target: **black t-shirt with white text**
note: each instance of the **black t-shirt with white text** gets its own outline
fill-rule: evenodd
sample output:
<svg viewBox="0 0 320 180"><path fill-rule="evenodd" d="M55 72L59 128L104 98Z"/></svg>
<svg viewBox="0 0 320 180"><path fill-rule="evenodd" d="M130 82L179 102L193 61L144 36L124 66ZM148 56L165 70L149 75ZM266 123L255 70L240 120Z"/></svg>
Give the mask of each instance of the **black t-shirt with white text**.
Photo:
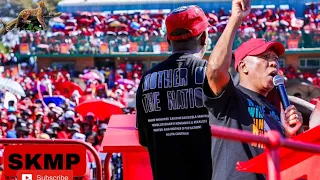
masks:
<svg viewBox="0 0 320 180"><path fill-rule="evenodd" d="M269 103L265 97L255 92L245 88L239 85L235 87L231 79L224 89L223 93L219 96L215 96L209 87L207 78L205 78L203 89L204 93L203 98L205 105L209 111L210 124L248 131L252 132L255 135L261 135L270 130L275 130L279 132L283 135L283 129L280 118L280 113L274 106ZM239 141L233 141L212 137L212 153L213 171L212 180L256 180L265 179L264 175L260 175L249 173L238 172L236 169L236 163L240 161L247 161L250 156L254 157L260 154L264 151L264 144L251 143L243 144Z"/></svg>
<svg viewBox="0 0 320 180"><path fill-rule="evenodd" d="M204 107L202 99L202 87L205 77L206 61L189 54L173 54L167 59L145 73L141 80L136 97L137 119L139 135L139 140L141 145L148 147L154 180L211 180L212 170L211 153L210 155L211 143L211 136L208 115L208 110Z"/></svg>

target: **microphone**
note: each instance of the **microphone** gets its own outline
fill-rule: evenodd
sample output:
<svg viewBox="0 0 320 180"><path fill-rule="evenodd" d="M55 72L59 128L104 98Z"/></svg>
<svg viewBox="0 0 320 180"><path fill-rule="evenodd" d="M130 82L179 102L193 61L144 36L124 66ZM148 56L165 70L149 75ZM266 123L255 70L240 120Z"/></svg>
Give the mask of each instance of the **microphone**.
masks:
<svg viewBox="0 0 320 180"><path fill-rule="evenodd" d="M276 86L277 89L280 97L281 99L282 105L284 109L285 111L286 109L286 108L290 106L290 102L288 98L288 97L284 83L284 78L282 76L278 75L277 75L273 78L273 82L274 86Z"/></svg>

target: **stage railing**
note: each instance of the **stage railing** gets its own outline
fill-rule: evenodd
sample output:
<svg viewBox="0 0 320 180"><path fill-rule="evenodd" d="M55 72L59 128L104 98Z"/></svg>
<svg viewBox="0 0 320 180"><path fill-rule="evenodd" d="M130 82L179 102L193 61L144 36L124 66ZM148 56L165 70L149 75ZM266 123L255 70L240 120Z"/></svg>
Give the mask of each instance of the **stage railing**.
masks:
<svg viewBox="0 0 320 180"><path fill-rule="evenodd" d="M268 172L267 177L268 180L280 180L280 165L279 148L284 147L293 149L303 151L314 153L320 153L320 146L314 144L301 142L288 139L282 137L279 132L275 131L270 131L264 136L253 135L252 133L235 129L230 128L226 128L218 126L211 126L211 132L212 136L219 138L244 142L249 143L260 143L265 145L265 151L267 155ZM109 169L109 162L112 156L112 152L107 154L104 164L105 180L110 180L111 176Z"/></svg>
<svg viewBox="0 0 320 180"><path fill-rule="evenodd" d="M320 146L314 144L306 143L295 141L281 137L280 133L276 131L271 131L266 134L266 136L261 136L253 135L252 133L235 129L219 127L217 126L211 126L211 130L212 136L219 138L244 142L249 143L260 143L265 144L266 148L268 169L268 173L267 176L268 180L280 180L280 169L279 148L284 147L293 149L303 151L314 153L320 153Z"/></svg>
<svg viewBox="0 0 320 180"><path fill-rule="evenodd" d="M68 139L56 139L48 140L30 139L23 139L10 138L6 139L0 139L0 144L65 144L72 145L79 144L83 146L91 152L96 162L96 178L97 180L101 180L103 179L102 170L102 165L99 154L98 153L93 147L85 142L81 141L74 140Z"/></svg>
<svg viewBox="0 0 320 180"><path fill-rule="evenodd" d="M166 36L151 36L147 38L143 35L139 36L131 36L111 35L105 34L94 38L107 44L101 45L92 44L90 40L90 36L78 35L76 42L70 40L67 44L65 39L71 39L75 36L64 35L60 36L51 36L50 39L54 42L46 42L39 44L34 43L33 39L29 36L20 38L20 48L16 55L47 55L45 56L62 54L69 55L77 55L75 56L89 55L102 56L117 53L130 53L134 55L138 53L168 53L172 51L172 47L168 46ZM281 42L285 47L287 49L292 49L295 51L300 48L320 48L320 42L317 40L312 40L319 38L320 34L311 34L303 33L304 36L301 35L300 31L290 30L290 37L288 37L284 34L280 32L273 32L273 36L270 36L268 31L260 31L255 34L264 34L264 38L268 40L272 40L274 36L283 37ZM238 33L237 38L234 42L233 49L235 49L250 38L255 37L252 35L245 35L242 32ZM210 40L208 47L208 52L213 49L222 33L211 33L207 36ZM123 39L127 39L124 42ZM84 43L90 43L87 45Z"/></svg>
<svg viewBox="0 0 320 180"><path fill-rule="evenodd" d="M265 144L266 148L267 155L268 171L268 176L267 174L269 180L280 180L279 149L280 147L284 147L302 151L310 152L315 153L320 153L320 146L308 143L305 143L288 139L282 138L280 134L275 131L271 131L266 134L266 136L261 136L253 135L252 133L235 129L226 128L217 126L212 126L211 129L212 136L225 139L239 141L249 143L260 143ZM76 144L80 144L86 147L93 155L95 159L96 163L96 176L97 180L102 180L102 164L99 156L97 151L93 147L86 143L81 141L69 140L62 139L48 140L24 139L0 139L0 144L70 144L68 145ZM110 180L111 175L109 172L109 162L113 153L108 153L106 158L104 167L105 173L105 179Z"/></svg>

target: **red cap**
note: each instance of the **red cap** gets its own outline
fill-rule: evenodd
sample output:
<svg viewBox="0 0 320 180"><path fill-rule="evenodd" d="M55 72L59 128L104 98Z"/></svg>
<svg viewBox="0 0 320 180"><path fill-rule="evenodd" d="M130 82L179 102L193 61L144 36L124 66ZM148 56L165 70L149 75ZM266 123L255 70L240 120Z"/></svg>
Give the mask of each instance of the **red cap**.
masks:
<svg viewBox="0 0 320 180"><path fill-rule="evenodd" d="M93 112L89 112L85 115L88 116L96 117L95 116L95 114Z"/></svg>
<svg viewBox="0 0 320 180"><path fill-rule="evenodd" d="M200 7L193 5L191 6L183 6L176 9L171 12L166 19L165 24L166 22L167 34L167 38L174 41L185 40L195 36L199 35L206 30L209 25L208 19L204 12ZM190 32L182 35L170 35L177 29L184 29L188 31Z"/></svg>
<svg viewBox="0 0 320 180"><path fill-rule="evenodd" d="M254 39L256 38L252 38L247 41L243 43L236 49L234 53L235 59L235 69L238 73L238 66L241 61L242 60L247 56L253 56L261 54L268 50L268 49L273 48L278 56L280 56L284 54L285 50L284 46L279 42L268 41L264 39L260 38Z"/></svg>

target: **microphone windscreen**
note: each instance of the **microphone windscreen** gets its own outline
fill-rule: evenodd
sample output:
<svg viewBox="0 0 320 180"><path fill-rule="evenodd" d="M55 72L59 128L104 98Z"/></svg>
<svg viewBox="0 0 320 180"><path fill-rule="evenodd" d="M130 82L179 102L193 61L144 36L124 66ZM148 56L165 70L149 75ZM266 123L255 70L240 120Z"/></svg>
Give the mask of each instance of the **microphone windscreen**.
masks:
<svg viewBox="0 0 320 180"><path fill-rule="evenodd" d="M273 82L274 86L284 85L284 78L282 76L278 75L277 75L273 78Z"/></svg>

